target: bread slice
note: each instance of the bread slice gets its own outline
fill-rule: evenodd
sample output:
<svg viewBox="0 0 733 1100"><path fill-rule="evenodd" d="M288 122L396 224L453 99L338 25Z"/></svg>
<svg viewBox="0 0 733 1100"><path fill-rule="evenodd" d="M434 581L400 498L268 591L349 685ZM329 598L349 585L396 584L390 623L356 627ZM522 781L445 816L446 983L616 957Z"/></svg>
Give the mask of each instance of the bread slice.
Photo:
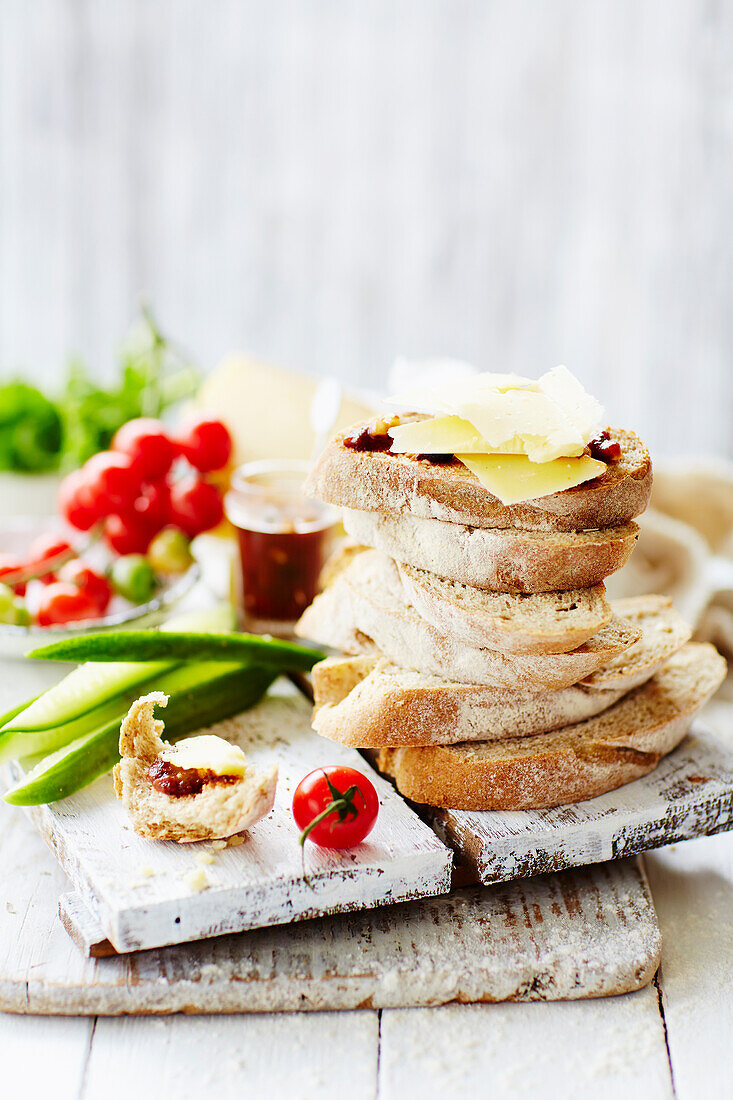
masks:
<svg viewBox="0 0 733 1100"><path fill-rule="evenodd" d="M616 617L581 646L569 653L551 654L515 654L508 656L493 650L469 646L447 633L443 633L421 618L406 596L395 563L378 552L370 551L357 556L304 613L296 627L296 633L313 641L355 653L373 652L373 647L359 639L364 636L383 654L396 664L461 682L513 689L556 690L573 684L606 665L641 637L641 630Z"/></svg>
<svg viewBox="0 0 733 1100"><path fill-rule="evenodd" d="M396 516L346 509L343 514L344 529L358 542L378 549L398 561L436 574L441 577L491 591L527 593L557 591L592 587L623 566L630 556L639 533L639 527L632 522L620 527L569 533L480 528L430 519L420 519L408 515Z"/></svg>
<svg viewBox="0 0 733 1100"><path fill-rule="evenodd" d="M325 738L356 748L441 745L529 736L579 722L606 709L623 697L624 689L596 690L578 685L552 692L500 689L457 682L399 667L378 654L367 656L328 658L313 668L314 705L313 728Z"/></svg>
<svg viewBox="0 0 733 1100"><path fill-rule="evenodd" d="M671 599L657 594L616 600L611 602L614 613L640 628L642 637L620 656L611 660L608 664L583 680L583 684L598 689L612 689L622 686L628 690L646 681L672 654L680 649L691 638L692 630L682 617L675 611Z"/></svg>
<svg viewBox="0 0 733 1100"><path fill-rule="evenodd" d="M199 793L178 797L170 797L153 786L147 770L167 745L161 738L165 725L153 716L154 706L166 706L169 697L161 692L152 692L134 702L121 725L120 742L121 762L112 770L116 797L121 800L131 819L135 832L148 838L172 840L181 843L227 838L243 831L269 813L273 806L277 781L277 767L273 766L260 775L248 770L241 779L228 785L206 784Z"/></svg>
<svg viewBox="0 0 733 1100"><path fill-rule="evenodd" d="M424 619L438 629L472 646L495 649L503 653L560 653L575 649L595 634L612 619L613 613L602 583L589 588L549 593L505 593L493 592L441 578L432 573L398 562L401 580L410 601Z"/></svg>
<svg viewBox="0 0 733 1100"><path fill-rule="evenodd" d="M652 469L648 450L633 432L610 428L611 438L621 444L621 460L608 466L605 475L571 489L507 507L484 488L474 475L458 459L447 466L409 455L384 452L360 452L344 447L344 440L369 426L364 421L337 435L323 451L306 484L307 493L341 507L396 516L405 514L424 519L435 519L480 527L516 528L539 531L572 531L598 527L621 527L645 510L651 493Z"/></svg>
<svg viewBox="0 0 733 1100"><path fill-rule="evenodd" d="M726 662L710 644L688 644L671 658L652 679L597 716L554 732L500 741L427 748L384 748L376 756L377 767L395 780L398 790L410 800L438 807L471 810L508 810L535 809L582 801L612 790L648 773L684 738L696 713L718 688L726 673Z"/></svg>

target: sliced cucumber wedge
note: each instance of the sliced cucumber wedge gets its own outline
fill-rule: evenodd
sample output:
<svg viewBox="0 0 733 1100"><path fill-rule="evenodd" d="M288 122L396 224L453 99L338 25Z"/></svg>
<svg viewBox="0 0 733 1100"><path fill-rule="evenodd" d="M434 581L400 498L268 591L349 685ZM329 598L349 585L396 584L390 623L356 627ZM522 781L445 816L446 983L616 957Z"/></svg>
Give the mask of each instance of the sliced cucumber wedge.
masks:
<svg viewBox="0 0 733 1100"><path fill-rule="evenodd" d="M165 739L171 741L248 709L262 697L276 676L276 672L259 668L244 668L239 664L228 666L218 661L187 668L178 668L159 678L154 688L170 695L169 702L161 716L165 721ZM103 724L43 759L17 784L4 795L5 802L15 805L37 805L55 801L79 790L110 770L119 759L119 743L120 715L113 721Z"/></svg>
<svg viewBox="0 0 733 1100"><path fill-rule="evenodd" d="M84 636L51 644L29 652L28 657L54 660L100 662L152 661L167 658L178 660L228 661L237 660L244 664L270 667L285 671L307 671L325 656L322 652L293 643L263 636L239 633L223 633L173 630L172 626L164 635L155 630L127 631Z"/></svg>
<svg viewBox="0 0 733 1100"><path fill-rule="evenodd" d="M0 752L2 744L2 735L10 730L31 731L56 728L70 722L124 691L174 667L179 661L171 654L167 654L163 645L158 663L144 662L130 662L90 663L80 666L8 721L0 730ZM206 611L192 612L175 617L162 626L156 635L170 631L219 631L231 629L233 625L233 612L231 605L225 604Z"/></svg>

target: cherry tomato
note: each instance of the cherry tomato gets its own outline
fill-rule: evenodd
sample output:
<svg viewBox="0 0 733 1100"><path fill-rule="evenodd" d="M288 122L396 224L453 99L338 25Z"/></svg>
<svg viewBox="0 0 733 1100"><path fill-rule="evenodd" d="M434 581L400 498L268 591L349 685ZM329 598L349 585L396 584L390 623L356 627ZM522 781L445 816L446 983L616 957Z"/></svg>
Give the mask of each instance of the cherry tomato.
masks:
<svg viewBox="0 0 733 1100"><path fill-rule="evenodd" d="M59 580L65 583L73 585L87 592L91 597L101 614L105 612L110 602L112 595L112 588L108 580L102 575L92 569L82 559L73 559L63 565L59 571Z"/></svg>
<svg viewBox="0 0 733 1100"><path fill-rule="evenodd" d="M192 475L183 478L171 488L171 523L180 528L191 538L218 525L224 516L221 493L215 486L196 476Z"/></svg>
<svg viewBox="0 0 733 1100"><path fill-rule="evenodd" d="M127 512L122 515L112 514L106 518L104 528L104 538L110 548L120 555L135 554L144 554L155 532L151 528L147 523L137 512Z"/></svg>
<svg viewBox="0 0 733 1100"><path fill-rule="evenodd" d="M166 432L161 422L151 418L138 418L128 422L119 429L113 440L112 446L113 450L127 455L132 461L141 479L155 480L166 475L178 453L178 447Z"/></svg>
<svg viewBox="0 0 733 1100"><path fill-rule="evenodd" d="M169 521L171 513L171 491L169 485L163 479L143 485L141 494L137 497L134 503L134 510L141 521L150 529L153 534L157 534Z"/></svg>
<svg viewBox="0 0 733 1100"><path fill-rule="evenodd" d="M99 516L121 508L131 507L139 491L140 479L131 459L126 455L110 451L98 453L88 460L82 469L86 477L92 506L97 508Z"/></svg>
<svg viewBox="0 0 733 1100"><path fill-rule="evenodd" d="M0 557L0 582L7 575L15 573L19 570L27 567L28 563L10 555L2 554ZM26 583L21 583L13 586L15 593L21 596L25 594L26 588Z"/></svg>
<svg viewBox="0 0 733 1100"><path fill-rule="evenodd" d="M301 830L301 845L308 837L320 846L340 849L354 846L362 842L371 831L377 819L379 802L375 788L368 778L354 768L333 765L314 770L301 780L294 793L292 808L296 823Z"/></svg>
<svg viewBox="0 0 733 1100"><path fill-rule="evenodd" d="M98 618L101 612L90 593L71 584L57 581L45 588L41 594L37 614L38 625L45 626Z"/></svg>
<svg viewBox="0 0 733 1100"><path fill-rule="evenodd" d="M228 463L232 450L232 438L225 424L219 419L201 417L185 423L177 439L182 454L193 467L202 472L209 472L221 469Z"/></svg>
<svg viewBox="0 0 733 1100"><path fill-rule="evenodd" d="M98 508L94 505L89 486L88 478L83 469L73 471L65 477L61 483L58 491L57 504L60 514L71 526L83 531L88 531L98 521L100 514Z"/></svg>
<svg viewBox="0 0 733 1100"><path fill-rule="evenodd" d="M33 568L41 567L44 563L69 553L72 549L71 545L68 541L53 534L44 534L37 537L31 544L28 551L28 564Z"/></svg>

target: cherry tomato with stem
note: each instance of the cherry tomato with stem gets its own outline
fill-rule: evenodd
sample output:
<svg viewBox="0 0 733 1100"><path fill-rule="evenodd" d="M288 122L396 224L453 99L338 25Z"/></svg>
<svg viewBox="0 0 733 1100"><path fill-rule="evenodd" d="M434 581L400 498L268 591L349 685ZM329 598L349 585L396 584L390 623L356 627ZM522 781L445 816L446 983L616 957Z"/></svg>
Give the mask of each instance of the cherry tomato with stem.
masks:
<svg viewBox="0 0 733 1100"><path fill-rule="evenodd" d="M64 564L59 571L59 580L88 592L102 615L106 611L113 593L112 587L106 577L97 572L90 567L81 559L74 559Z"/></svg>
<svg viewBox="0 0 733 1100"><path fill-rule="evenodd" d="M221 493L217 487L194 475L183 478L174 484L171 491L171 524L180 528L191 538L218 525L223 518L224 513Z"/></svg>
<svg viewBox="0 0 733 1100"><path fill-rule="evenodd" d="M228 463L233 449L232 438L225 424L217 418L200 417L186 422L178 435L178 443L182 454L193 467L201 472L210 472L222 469Z"/></svg>
<svg viewBox="0 0 733 1100"><path fill-rule="evenodd" d="M160 421L152 418L136 418L123 425L116 434L112 443L112 449L128 456L132 461L141 479L156 480L165 476L179 452L179 448L168 434Z"/></svg>
<svg viewBox="0 0 733 1100"><path fill-rule="evenodd" d="M346 766L334 765L314 770L302 779L295 790L292 807L294 818L301 831L300 842L303 847L308 837L319 846L337 849L350 848L362 842L373 829L379 810L379 801L375 788L369 779L357 770Z"/></svg>
<svg viewBox="0 0 733 1100"><path fill-rule="evenodd" d="M100 610L90 593L73 585L59 581L48 585L41 594L36 617L39 625L43 626L58 625L74 621L81 621L100 617Z"/></svg>

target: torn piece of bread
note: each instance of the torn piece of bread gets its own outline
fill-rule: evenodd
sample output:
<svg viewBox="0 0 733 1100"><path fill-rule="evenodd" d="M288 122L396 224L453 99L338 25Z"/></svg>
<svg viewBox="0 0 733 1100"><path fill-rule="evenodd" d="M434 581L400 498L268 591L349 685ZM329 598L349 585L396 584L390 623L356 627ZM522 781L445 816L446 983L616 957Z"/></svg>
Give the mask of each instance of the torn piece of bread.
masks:
<svg viewBox="0 0 733 1100"><path fill-rule="evenodd" d="M169 697L161 692L152 692L134 702L121 725L120 742L121 762L113 768L114 790L129 814L136 832L149 838L174 840L179 843L225 838L241 832L269 813L273 805L277 781L277 770L275 766L259 776L247 767L243 757L235 763L238 774L206 773L200 769L176 768L174 747L163 741L164 723L154 718L154 706L166 706ZM171 791L193 789L195 793L166 793L165 787ZM173 770L163 767L166 762L174 762Z"/></svg>
<svg viewBox="0 0 733 1100"><path fill-rule="evenodd" d="M585 800L619 787L654 770L661 758L677 746L686 734L695 715L719 687L726 674L726 661L709 644L688 644L671 657L650 681L635 689L601 715L556 731L523 738L422 748L383 748L374 755L378 768L393 778L400 793L413 801L438 807L471 810L503 810L536 809Z"/></svg>

